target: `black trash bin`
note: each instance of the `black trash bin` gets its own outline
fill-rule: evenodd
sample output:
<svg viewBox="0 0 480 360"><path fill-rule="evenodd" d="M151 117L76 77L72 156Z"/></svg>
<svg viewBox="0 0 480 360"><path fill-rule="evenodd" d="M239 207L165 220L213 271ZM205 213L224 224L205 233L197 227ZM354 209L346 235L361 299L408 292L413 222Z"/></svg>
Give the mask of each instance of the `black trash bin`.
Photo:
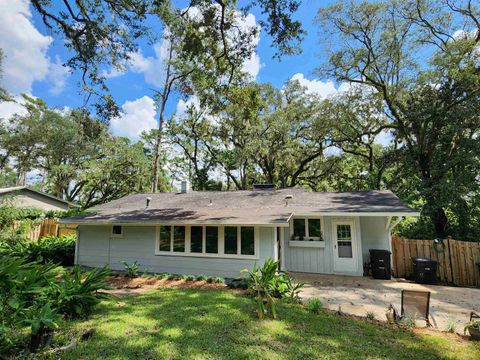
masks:
<svg viewBox="0 0 480 360"><path fill-rule="evenodd" d="M437 284L437 261L433 259L428 258L412 257L413 268L414 276L414 280L416 283L429 284Z"/></svg>
<svg viewBox="0 0 480 360"><path fill-rule="evenodd" d="M369 249L371 266L372 271L372 275L374 279L391 279L391 263L390 258L391 252L387 250Z"/></svg>

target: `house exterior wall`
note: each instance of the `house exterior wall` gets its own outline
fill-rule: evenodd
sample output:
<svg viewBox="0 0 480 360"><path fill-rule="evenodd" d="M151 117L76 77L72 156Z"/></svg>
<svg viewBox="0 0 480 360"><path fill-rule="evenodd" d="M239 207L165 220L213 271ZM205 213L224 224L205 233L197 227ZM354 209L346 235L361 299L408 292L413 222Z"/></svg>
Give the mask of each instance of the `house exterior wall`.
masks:
<svg viewBox="0 0 480 360"><path fill-rule="evenodd" d="M21 190L13 193L8 193L0 194L0 202L7 201L12 201L15 206L25 208L33 208L47 211L54 210L68 210L68 205L62 202L27 190Z"/></svg>
<svg viewBox="0 0 480 360"><path fill-rule="evenodd" d="M291 228L282 229L284 240L284 261L283 268L288 271L333 274L332 273L359 276L363 276L363 264L369 260L369 249L389 249L389 234L387 229L385 229L387 218L383 216L367 216L355 217L323 216L323 247L299 247L290 245ZM333 222L347 220L353 221L355 229L355 239L356 263L354 272L343 271L340 269L335 270L334 263L333 232ZM290 227L293 226L291 221Z"/></svg>
<svg viewBox="0 0 480 360"><path fill-rule="evenodd" d="M124 234L122 238L111 237L111 226L89 225L80 225L78 229L79 233L76 251L76 263L86 266L99 267L107 265L114 270L123 270L125 265L121 262L125 261L130 264L137 261L142 271L147 267L149 271L159 273L164 272L176 274L186 274L229 277L241 277L240 269L252 269L255 263L261 265L266 259L274 257L274 227L258 227L259 250L258 259L238 259L215 257L164 255L155 255L156 239L156 226L124 226Z"/></svg>

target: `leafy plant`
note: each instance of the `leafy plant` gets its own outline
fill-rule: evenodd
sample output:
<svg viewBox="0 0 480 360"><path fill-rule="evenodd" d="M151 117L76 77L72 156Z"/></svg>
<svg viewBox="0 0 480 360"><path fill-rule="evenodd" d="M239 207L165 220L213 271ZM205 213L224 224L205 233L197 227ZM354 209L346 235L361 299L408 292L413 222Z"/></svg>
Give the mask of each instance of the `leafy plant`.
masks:
<svg viewBox="0 0 480 360"><path fill-rule="evenodd" d="M53 330L59 327L60 316L56 311L51 308L49 304L45 304L39 309L35 307L30 309L24 323L30 325L31 329L30 346L30 351L33 352L37 351L41 347L48 346L53 335Z"/></svg>
<svg viewBox="0 0 480 360"><path fill-rule="evenodd" d="M224 283L225 281L225 279L221 277L216 277L213 279L214 283Z"/></svg>
<svg viewBox="0 0 480 360"><path fill-rule="evenodd" d="M195 280L195 276L193 275L183 275L183 280L190 282Z"/></svg>
<svg viewBox="0 0 480 360"><path fill-rule="evenodd" d="M449 332L450 333L455 333L456 327L456 323L455 318L453 318L450 314L447 319L447 323L445 331Z"/></svg>
<svg viewBox="0 0 480 360"><path fill-rule="evenodd" d="M480 320L471 320L465 325L464 329L464 333L466 333L466 332L469 328L473 328L479 331L480 331Z"/></svg>
<svg viewBox="0 0 480 360"><path fill-rule="evenodd" d="M105 278L110 274L110 270L106 267L82 273L79 265L73 267L71 273L67 272L63 273L62 281L56 282L52 285L52 290L50 297L52 303L58 312L70 318L83 318L90 314L94 306L102 299L108 297L107 294L98 292L98 290L108 288L108 283Z"/></svg>
<svg viewBox="0 0 480 360"><path fill-rule="evenodd" d="M322 304L319 298L311 298L306 302L305 307L307 310L315 314L319 314L322 308Z"/></svg>
<svg viewBox="0 0 480 360"><path fill-rule="evenodd" d="M366 319L372 321L376 319L376 316L374 312L368 311L366 314Z"/></svg>
<svg viewBox="0 0 480 360"><path fill-rule="evenodd" d="M205 275L200 275L196 276L196 281L206 281L208 277Z"/></svg>
<svg viewBox="0 0 480 360"><path fill-rule="evenodd" d="M206 280L207 283L213 283L215 278L213 277L208 277Z"/></svg>
<svg viewBox="0 0 480 360"><path fill-rule="evenodd" d="M139 266L136 260L133 264L129 264L125 261L121 262L124 264L125 270L125 276L133 278L138 277L139 267Z"/></svg>
<svg viewBox="0 0 480 360"><path fill-rule="evenodd" d="M271 259L267 259L262 267L259 267L255 264L252 271L242 270L243 273L249 273L248 283L249 289L256 299L257 305L257 315L261 320L269 312L274 319L276 317L275 299L287 297L294 300L297 296L303 284L294 284L291 278L286 272L279 270L279 263Z"/></svg>

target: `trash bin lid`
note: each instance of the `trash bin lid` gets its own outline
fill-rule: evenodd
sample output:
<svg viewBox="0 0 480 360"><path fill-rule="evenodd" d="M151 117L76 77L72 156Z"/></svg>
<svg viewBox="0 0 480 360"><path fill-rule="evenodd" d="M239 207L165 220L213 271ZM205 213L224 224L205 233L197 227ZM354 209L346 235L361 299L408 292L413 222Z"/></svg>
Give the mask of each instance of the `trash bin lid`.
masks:
<svg viewBox="0 0 480 360"><path fill-rule="evenodd" d="M380 249L369 249L370 254L389 254L390 256L391 252L388 250Z"/></svg>
<svg viewBox="0 0 480 360"><path fill-rule="evenodd" d="M412 261L415 262L423 262L427 263L428 261L428 263L432 262L436 263L438 262L434 259L428 258L416 257L412 257Z"/></svg>

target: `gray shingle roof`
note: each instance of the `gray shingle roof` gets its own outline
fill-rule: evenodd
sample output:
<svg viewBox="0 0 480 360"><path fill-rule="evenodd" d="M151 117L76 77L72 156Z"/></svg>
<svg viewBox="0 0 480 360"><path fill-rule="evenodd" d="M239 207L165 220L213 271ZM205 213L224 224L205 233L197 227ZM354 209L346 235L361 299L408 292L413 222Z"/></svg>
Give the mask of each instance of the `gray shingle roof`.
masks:
<svg viewBox="0 0 480 360"><path fill-rule="evenodd" d="M346 192L310 192L297 188L274 190L232 191L173 193L135 194L92 208L96 213L88 214L83 216L65 219L61 222L70 223L105 223L109 224L118 223L201 223L205 224L214 223L237 224L285 224L293 214L312 213L337 215L341 214L402 215L418 215L417 211L410 208L390 191ZM151 197L150 206L146 208L146 197Z"/></svg>

